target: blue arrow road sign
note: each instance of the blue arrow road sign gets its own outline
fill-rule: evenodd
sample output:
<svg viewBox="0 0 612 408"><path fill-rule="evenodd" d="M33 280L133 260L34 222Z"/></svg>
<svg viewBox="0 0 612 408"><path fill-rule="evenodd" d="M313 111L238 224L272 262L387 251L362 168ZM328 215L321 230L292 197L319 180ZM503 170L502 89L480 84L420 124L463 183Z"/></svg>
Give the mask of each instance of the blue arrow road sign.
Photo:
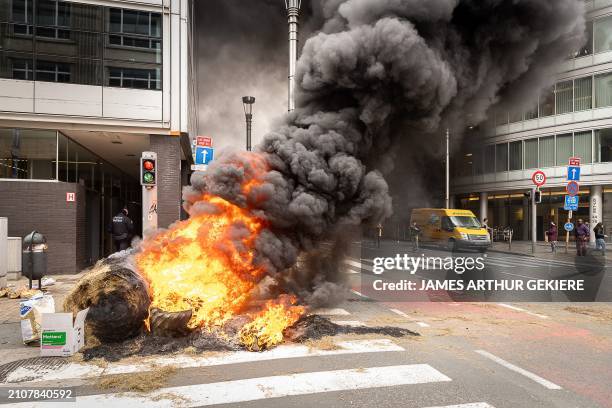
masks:
<svg viewBox="0 0 612 408"><path fill-rule="evenodd" d="M565 198L565 202L564 209L568 211L577 211L578 209L579 200L579 196L572 196L566 195Z"/></svg>
<svg viewBox="0 0 612 408"><path fill-rule="evenodd" d="M195 163L198 164L203 164L205 165L211 163L209 162L213 160L214 153L214 149L210 147L206 147L198 146L196 148L196 152Z"/></svg>
<svg viewBox="0 0 612 408"><path fill-rule="evenodd" d="M574 228L574 224L570 222L568 222L564 224L564 229L569 232L571 232Z"/></svg>
<svg viewBox="0 0 612 408"><path fill-rule="evenodd" d="M578 166L568 166L567 177L568 181L579 181L580 179L580 167Z"/></svg>

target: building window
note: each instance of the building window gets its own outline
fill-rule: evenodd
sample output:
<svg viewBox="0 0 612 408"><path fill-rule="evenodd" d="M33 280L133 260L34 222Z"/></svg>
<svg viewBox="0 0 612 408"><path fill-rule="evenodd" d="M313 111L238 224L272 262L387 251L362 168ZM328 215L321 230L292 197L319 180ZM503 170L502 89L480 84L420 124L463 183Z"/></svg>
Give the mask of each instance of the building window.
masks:
<svg viewBox="0 0 612 408"><path fill-rule="evenodd" d="M555 95L554 86L544 92L540 98L540 105L539 116L544 117L551 116L555 114Z"/></svg>
<svg viewBox="0 0 612 408"><path fill-rule="evenodd" d="M12 62L12 79L29 80L33 80L33 76L32 61L28 60L14 59Z"/></svg>
<svg viewBox="0 0 612 408"><path fill-rule="evenodd" d="M508 143L501 144L495 145L495 152L496 172L503 172L508 171Z"/></svg>
<svg viewBox="0 0 612 408"><path fill-rule="evenodd" d="M533 139L525 140L524 144L525 168L526 169L538 168L538 138Z"/></svg>
<svg viewBox="0 0 612 408"><path fill-rule="evenodd" d="M161 82L159 69L140 69L117 67L108 67L108 85L111 86L127 88L148 89L152 89L157 90L161 89Z"/></svg>
<svg viewBox="0 0 612 408"><path fill-rule="evenodd" d="M537 119L539 115L538 114L538 105L537 100L533 105L532 103L532 108L525 111L524 119L527 120Z"/></svg>
<svg viewBox="0 0 612 408"><path fill-rule="evenodd" d="M509 145L509 170L522 170L522 141L518 141L516 142L511 142Z"/></svg>
<svg viewBox="0 0 612 408"><path fill-rule="evenodd" d="M484 164L485 173L487 174L494 173L495 171L495 145L489 145L485 147Z"/></svg>
<svg viewBox="0 0 612 408"><path fill-rule="evenodd" d="M612 73L608 73L595 76L595 107L598 108L603 107L612 106Z"/></svg>
<svg viewBox="0 0 612 408"><path fill-rule="evenodd" d="M55 179L56 167L56 157L57 135L57 131L41 130L11 129L4 128L0 128L0 178L19 179L29 179L50 180Z"/></svg>
<svg viewBox="0 0 612 408"><path fill-rule="evenodd" d="M15 34L32 35L33 11L33 0L13 0L11 9L12 15L11 21L15 23L13 27Z"/></svg>
<svg viewBox="0 0 612 408"><path fill-rule="evenodd" d="M556 84L555 96L556 110L556 114L560 114L569 113L573 111L573 80L561 82Z"/></svg>
<svg viewBox="0 0 612 408"><path fill-rule="evenodd" d="M600 129L595 131L596 142L597 162L612 162L612 129Z"/></svg>
<svg viewBox="0 0 612 408"><path fill-rule="evenodd" d="M133 10L114 8L109 9L109 32L114 34L109 35L109 43L113 45L142 48L159 49L161 46L161 14L144 11Z"/></svg>
<svg viewBox="0 0 612 408"><path fill-rule="evenodd" d="M590 55L593 53L593 21L586 21L585 43L579 50L574 57L580 57Z"/></svg>
<svg viewBox="0 0 612 408"><path fill-rule="evenodd" d="M589 77L581 78L574 80L574 103L575 111L579 111L592 109L592 78L590 75Z"/></svg>
<svg viewBox="0 0 612 408"><path fill-rule="evenodd" d="M594 45L595 53L605 52L612 50L612 16L608 16L594 21Z"/></svg>
<svg viewBox="0 0 612 408"><path fill-rule="evenodd" d="M70 64L64 63L51 62L38 60L36 62L36 74L35 81L60 82L69 83L71 78Z"/></svg>
<svg viewBox="0 0 612 408"><path fill-rule="evenodd" d="M539 167L553 167L555 164L555 146L554 135L549 137L544 137L539 139Z"/></svg>
<svg viewBox="0 0 612 408"><path fill-rule="evenodd" d="M510 111L509 116L509 121L510 123L514 123L519 122L523 120L522 111L522 109L518 108L520 109L517 109Z"/></svg>
<svg viewBox="0 0 612 408"><path fill-rule="evenodd" d="M574 156L581 158L582 163L592 163L592 132L590 131L575 133L574 138Z"/></svg>
<svg viewBox="0 0 612 408"><path fill-rule="evenodd" d="M557 166L563 166L568 164L569 158L573 156L573 145L572 134L567 134L563 135L556 135L556 162Z"/></svg>
<svg viewBox="0 0 612 408"><path fill-rule="evenodd" d="M70 5L68 2L53 0L37 0L36 32L36 36L59 39L70 39Z"/></svg>

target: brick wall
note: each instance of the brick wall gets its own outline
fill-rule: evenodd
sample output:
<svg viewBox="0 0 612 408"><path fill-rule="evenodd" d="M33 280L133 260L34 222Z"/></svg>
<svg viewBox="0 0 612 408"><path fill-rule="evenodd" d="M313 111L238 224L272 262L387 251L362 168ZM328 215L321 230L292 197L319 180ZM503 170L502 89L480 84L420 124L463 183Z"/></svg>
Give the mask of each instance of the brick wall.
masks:
<svg viewBox="0 0 612 408"><path fill-rule="evenodd" d="M48 256L48 274L69 273L79 272L83 261L78 257L84 257L83 253L85 249L82 243L84 231L84 216L77 217L78 209L81 202L85 200L85 191L81 186L72 183L54 182L8 181L0 181L0 216L8 217L8 224L9 236L16 236L23 237L34 229L46 236L49 247ZM66 203L66 192L76 192L76 203Z"/></svg>
<svg viewBox="0 0 612 408"><path fill-rule="evenodd" d="M181 213L181 150L180 137L164 135L150 135L150 150L157 153L157 177L158 199L158 226L165 228L176 221L180 219Z"/></svg>

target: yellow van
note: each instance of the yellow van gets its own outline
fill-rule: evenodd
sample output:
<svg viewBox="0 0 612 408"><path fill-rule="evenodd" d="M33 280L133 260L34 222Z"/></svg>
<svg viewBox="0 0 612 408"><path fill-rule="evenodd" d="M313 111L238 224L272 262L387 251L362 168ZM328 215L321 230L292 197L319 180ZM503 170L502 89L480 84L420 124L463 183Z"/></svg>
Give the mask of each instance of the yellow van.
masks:
<svg viewBox="0 0 612 408"><path fill-rule="evenodd" d="M419 209L414 209L411 214L411 226L415 221L417 226L421 231L419 240L424 244L433 244L443 246L450 250L459 249L473 249L485 252L491 243L489 235L487 231L473 213L469 210L451 209L440 209L423 208Z"/></svg>

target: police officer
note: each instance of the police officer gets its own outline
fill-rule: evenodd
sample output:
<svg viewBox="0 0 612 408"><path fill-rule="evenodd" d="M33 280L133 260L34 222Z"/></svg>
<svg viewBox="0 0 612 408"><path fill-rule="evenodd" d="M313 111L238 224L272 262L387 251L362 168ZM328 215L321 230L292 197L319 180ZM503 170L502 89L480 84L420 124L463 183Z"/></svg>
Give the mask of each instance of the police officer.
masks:
<svg viewBox="0 0 612 408"><path fill-rule="evenodd" d="M112 237L115 245L116 251L122 251L129 248L132 234L134 227L133 222L128 216L128 209L124 206L122 210L112 219Z"/></svg>

